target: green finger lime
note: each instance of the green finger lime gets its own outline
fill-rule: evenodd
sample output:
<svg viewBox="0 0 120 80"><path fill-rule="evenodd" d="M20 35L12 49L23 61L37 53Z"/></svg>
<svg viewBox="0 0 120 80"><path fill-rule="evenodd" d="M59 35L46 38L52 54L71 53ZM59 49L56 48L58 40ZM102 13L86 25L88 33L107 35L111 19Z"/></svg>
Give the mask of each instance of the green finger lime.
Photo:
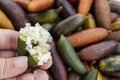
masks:
<svg viewBox="0 0 120 80"><path fill-rule="evenodd" d="M95 20L92 14L91 15L89 12L88 17L84 25L85 27L85 29L95 28L96 26Z"/></svg>
<svg viewBox="0 0 120 80"><path fill-rule="evenodd" d="M52 52L48 52L51 50L50 43L52 42L52 38L50 34L50 33L37 23L36 25L35 23L35 27L31 26L31 24L27 23L25 28L21 28L20 33L20 35L18 37L18 46L17 44L18 48L18 55L21 56L27 56L28 58L28 63L30 68L32 68L40 66L47 62L48 62L48 60L52 58L51 53Z"/></svg>
<svg viewBox="0 0 120 80"><path fill-rule="evenodd" d="M18 54L19 56L23 56L28 55L28 53L25 49L26 44L25 39L25 37L21 35L19 35L18 40L18 45L17 43L18 47L17 45L18 49Z"/></svg>
<svg viewBox="0 0 120 80"><path fill-rule="evenodd" d="M28 64L30 68L38 67L38 63L39 61L35 56L31 55L29 55L28 58Z"/></svg>

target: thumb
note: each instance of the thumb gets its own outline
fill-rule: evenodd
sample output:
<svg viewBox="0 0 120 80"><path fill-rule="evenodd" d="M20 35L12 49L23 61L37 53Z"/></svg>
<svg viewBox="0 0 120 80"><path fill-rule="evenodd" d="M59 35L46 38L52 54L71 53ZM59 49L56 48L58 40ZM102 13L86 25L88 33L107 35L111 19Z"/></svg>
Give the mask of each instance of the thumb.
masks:
<svg viewBox="0 0 120 80"><path fill-rule="evenodd" d="M21 56L21 57L10 58L6 59L4 58L0 58L0 79L3 79L16 76L24 72L26 71L24 70L26 70L28 66L27 61L27 57L25 57Z"/></svg>

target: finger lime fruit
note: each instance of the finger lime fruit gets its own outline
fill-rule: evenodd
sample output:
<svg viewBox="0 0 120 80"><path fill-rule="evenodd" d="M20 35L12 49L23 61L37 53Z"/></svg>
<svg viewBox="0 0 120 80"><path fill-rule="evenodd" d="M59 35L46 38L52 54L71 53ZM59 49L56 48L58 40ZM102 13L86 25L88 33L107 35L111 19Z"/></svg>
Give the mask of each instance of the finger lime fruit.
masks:
<svg viewBox="0 0 120 80"><path fill-rule="evenodd" d="M112 55L114 56L110 56L103 59L99 61L97 66L99 70L105 73L110 73L118 71L120 71L120 66L119 68L120 62L120 55Z"/></svg>
<svg viewBox="0 0 120 80"><path fill-rule="evenodd" d="M17 45L18 49L18 54L19 56L23 56L28 55L28 53L25 49L26 44L25 43L25 38L23 36L19 35L18 40L18 47Z"/></svg>
<svg viewBox="0 0 120 80"><path fill-rule="evenodd" d="M63 7L60 7L56 9L50 9L40 12L33 13L29 13L27 14L30 19L30 20L33 25L38 22L41 24L50 23L54 23L57 18L58 17L60 12L61 12L62 8Z"/></svg>
<svg viewBox="0 0 120 80"><path fill-rule="evenodd" d="M21 28L25 26L25 23L29 23L30 22L28 17L27 16L25 12L17 3L12 0L6 0L8 1L0 0L0 8L7 16L11 21L12 22L14 27L16 28L14 29L19 31L20 29Z"/></svg>
<svg viewBox="0 0 120 80"><path fill-rule="evenodd" d="M74 15L69 17L63 20L56 25L54 29L53 27L52 34L54 38L59 38L59 37L61 34L68 35L75 31L76 29L83 25L87 18L86 16L80 14L76 14Z"/></svg>
<svg viewBox="0 0 120 80"><path fill-rule="evenodd" d="M66 63L76 72L81 75L85 74L86 72L87 74L87 71L85 67L81 61L78 57L77 54L76 54L74 49L70 43L67 39L67 38L62 35L61 34L60 38L57 43L57 46L61 56Z"/></svg>
<svg viewBox="0 0 120 80"><path fill-rule="evenodd" d="M110 8L108 2L108 0L95 0L94 2L94 6L95 16L97 24L98 27L102 27L109 30L111 25L111 21L110 12Z"/></svg>
<svg viewBox="0 0 120 80"><path fill-rule="evenodd" d="M43 28L43 27L38 24L35 25L35 27L31 26L31 24L27 23L25 27L26 28L21 28L20 33L18 39L18 55L23 56L28 56L28 61L30 69L31 68L37 67L43 65L43 64L48 62L48 59L49 61L52 57L51 58L51 53L49 51L51 50L50 43L52 42L52 38L49 32Z"/></svg>
<svg viewBox="0 0 120 80"><path fill-rule="evenodd" d="M84 80L97 80L98 71L95 69L93 70L92 70L88 73L87 74Z"/></svg>
<svg viewBox="0 0 120 80"><path fill-rule="evenodd" d="M86 21L84 26L86 29L95 28L96 26L95 20L92 14L89 13L88 15L88 19Z"/></svg>
<svg viewBox="0 0 120 80"><path fill-rule="evenodd" d="M118 43L119 42L114 41L110 40L112 41L105 41L94 44L87 47L79 51L78 54L80 58L81 59L85 61L94 61L99 60L113 53L117 47Z"/></svg>

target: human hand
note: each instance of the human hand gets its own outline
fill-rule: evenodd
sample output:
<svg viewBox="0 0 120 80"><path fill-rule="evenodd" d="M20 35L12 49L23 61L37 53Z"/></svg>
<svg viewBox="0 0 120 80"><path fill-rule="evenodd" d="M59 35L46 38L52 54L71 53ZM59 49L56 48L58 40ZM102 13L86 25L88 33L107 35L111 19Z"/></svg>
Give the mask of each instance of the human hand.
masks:
<svg viewBox="0 0 120 80"><path fill-rule="evenodd" d="M16 31L4 29L0 29L0 80L48 80L48 76L46 72L45 73L44 69L48 69L52 64L52 60L50 60L45 64L42 66L41 66L33 71L33 73L29 71L30 72L26 72L28 68L28 60L26 56L22 56L16 57L17 55L17 44L18 34L20 34Z"/></svg>

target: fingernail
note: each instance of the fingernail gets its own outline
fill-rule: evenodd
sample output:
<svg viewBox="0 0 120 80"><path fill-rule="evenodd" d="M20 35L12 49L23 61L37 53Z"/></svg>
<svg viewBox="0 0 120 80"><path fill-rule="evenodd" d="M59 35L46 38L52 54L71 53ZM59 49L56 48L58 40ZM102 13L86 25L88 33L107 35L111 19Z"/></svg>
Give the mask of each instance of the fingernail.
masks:
<svg viewBox="0 0 120 80"><path fill-rule="evenodd" d="M27 57L22 57L24 56L20 57L17 57L15 60L15 65L17 68L21 68L27 66L27 61L28 61Z"/></svg>
<svg viewBox="0 0 120 80"><path fill-rule="evenodd" d="M34 74L35 77L38 73L37 71L34 71L33 75Z"/></svg>
<svg viewBox="0 0 120 80"><path fill-rule="evenodd" d="M35 80L34 77L32 73L27 73L23 75L22 75L16 78L19 78L16 80Z"/></svg>
<svg viewBox="0 0 120 80"><path fill-rule="evenodd" d="M40 70L35 70L34 72L34 76L36 80L48 80L49 78L48 74L43 70L42 70L38 69Z"/></svg>

